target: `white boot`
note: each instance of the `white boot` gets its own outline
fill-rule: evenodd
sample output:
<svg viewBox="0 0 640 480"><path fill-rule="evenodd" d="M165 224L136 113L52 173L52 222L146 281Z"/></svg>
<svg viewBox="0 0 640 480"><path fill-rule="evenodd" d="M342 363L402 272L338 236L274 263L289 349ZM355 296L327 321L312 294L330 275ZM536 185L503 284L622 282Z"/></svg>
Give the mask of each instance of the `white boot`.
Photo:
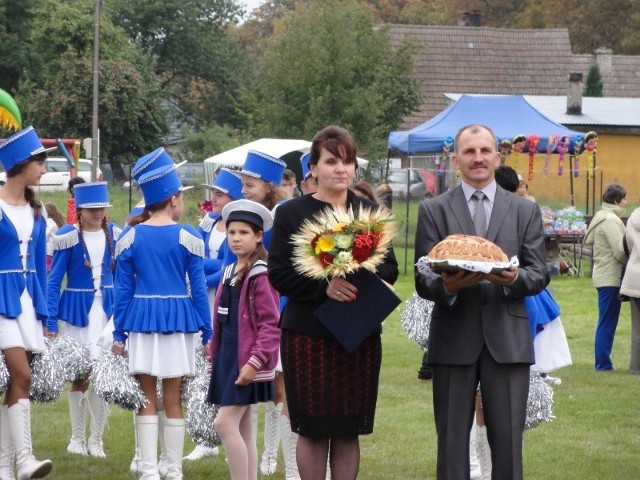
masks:
<svg viewBox="0 0 640 480"><path fill-rule="evenodd" d="M261 459L260 470L263 475L272 475L276 472L277 464L278 450L280 441L279 422L283 406L283 402L276 405L270 401L265 403L264 445L264 451Z"/></svg>
<svg viewBox="0 0 640 480"><path fill-rule="evenodd" d="M130 467L130 472L133 474L137 474L140 470L139 466L140 458L140 454L137 435L134 435L134 444L135 442L134 456L131 462ZM135 432L136 419L136 415L134 411L133 416L134 430Z"/></svg>
<svg viewBox="0 0 640 480"><path fill-rule="evenodd" d="M12 439L7 410L8 406L0 406L0 480L15 480L15 451Z"/></svg>
<svg viewBox="0 0 640 480"><path fill-rule="evenodd" d="M160 454L158 458L158 468L159 474L163 477L167 475L168 463L167 464L165 441L165 437L164 430L166 422L166 418L165 413L162 409L157 411L158 419L158 437L160 445Z"/></svg>
<svg viewBox="0 0 640 480"><path fill-rule="evenodd" d="M49 460L37 461L33 454L31 438L31 407L29 399L20 399L17 403L7 409L12 438L16 453L17 480L25 480L35 478L41 478L49 474L52 468L52 462Z"/></svg>
<svg viewBox="0 0 640 480"><path fill-rule="evenodd" d="M85 434L86 424L87 400L84 392L74 391L69 391L68 395L71 429L71 438L66 451L72 454L87 455L87 448Z"/></svg>
<svg viewBox="0 0 640 480"><path fill-rule="evenodd" d="M282 444L285 467L285 480L300 480L300 476L298 470L296 458L296 450L298 438L298 434L291 431L289 418L284 415L281 415L279 421L280 433Z"/></svg>
<svg viewBox="0 0 640 480"><path fill-rule="evenodd" d="M191 453L184 457L183 460L191 461L198 460L203 458L216 456L219 455L219 447L209 447L201 444L197 444L191 452Z"/></svg>
<svg viewBox="0 0 640 480"><path fill-rule="evenodd" d="M186 423L184 419L180 419L164 418L164 442L166 451L165 462L167 467L166 478L169 480L182 480L182 458L184 446L185 427Z"/></svg>
<svg viewBox="0 0 640 480"><path fill-rule="evenodd" d="M157 463L158 424L158 415L136 415L136 433L138 444L140 457L138 463L138 472L141 474L140 480L160 480Z"/></svg>
<svg viewBox="0 0 640 480"><path fill-rule="evenodd" d="M470 445L469 449L470 455L469 461L470 467L470 480L478 480L482 478L482 474L480 464L477 453L476 448L476 421L474 416L472 427L470 434Z"/></svg>
<svg viewBox="0 0 640 480"><path fill-rule="evenodd" d="M491 452L487 436L487 431L486 426L478 426L476 428L476 450L482 474L481 479L484 480L491 480L492 463L491 458Z"/></svg>
<svg viewBox="0 0 640 480"><path fill-rule="evenodd" d="M90 435L88 443L88 453L92 456L102 458L106 458L103 446L103 435L109 412L108 404L94 391L89 394L89 400L91 413L90 420Z"/></svg>

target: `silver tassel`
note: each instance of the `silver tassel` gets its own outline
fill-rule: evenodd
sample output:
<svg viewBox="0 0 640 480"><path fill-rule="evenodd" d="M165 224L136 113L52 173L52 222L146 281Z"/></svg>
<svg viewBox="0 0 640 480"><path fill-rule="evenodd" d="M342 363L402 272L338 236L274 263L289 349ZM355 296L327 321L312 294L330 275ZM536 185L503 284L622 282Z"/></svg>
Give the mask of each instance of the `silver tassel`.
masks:
<svg viewBox="0 0 640 480"><path fill-rule="evenodd" d="M410 339L414 340L420 348L426 351L428 347L429 332L432 313L434 302L424 299L414 292L413 296L409 299L405 301L405 307L401 315L401 324Z"/></svg>
<svg viewBox="0 0 640 480"><path fill-rule="evenodd" d="M530 372L529 394L527 402L525 429L536 428L542 421L551 421L555 418L552 413L553 399L553 388L540 376L540 372Z"/></svg>
<svg viewBox="0 0 640 480"><path fill-rule="evenodd" d="M71 382L88 378L94 361L91 357L91 353L88 347L79 343L78 340L68 335L61 335L55 340L54 345L62 361L65 381Z"/></svg>
<svg viewBox="0 0 640 480"><path fill-rule="evenodd" d="M108 349L94 364L90 379L94 387L96 393L106 402L115 404L127 410L137 411L143 406L147 405L148 401L142 391L139 382L136 377L129 373L128 358L126 355L116 355Z"/></svg>
<svg viewBox="0 0 640 480"><path fill-rule="evenodd" d="M6 365L4 356L0 350L0 396L7 390L10 379L10 376Z"/></svg>
<svg viewBox="0 0 640 480"><path fill-rule="evenodd" d="M43 403L48 403L56 401L62 393L65 379L62 365L63 361L58 352L55 348L54 343L51 339L45 338L45 351L34 355L31 364L31 374L32 378L30 390L30 397L32 401Z"/></svg>

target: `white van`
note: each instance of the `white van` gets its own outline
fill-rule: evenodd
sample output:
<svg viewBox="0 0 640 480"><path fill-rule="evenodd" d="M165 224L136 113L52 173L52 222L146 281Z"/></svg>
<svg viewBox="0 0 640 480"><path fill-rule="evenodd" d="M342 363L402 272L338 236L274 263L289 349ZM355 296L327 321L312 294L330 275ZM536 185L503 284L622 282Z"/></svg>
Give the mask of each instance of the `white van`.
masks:
<svg viewBox="0 0 640 480"><path fill-rule="evenodd" d="M70 178L71 178L67 161L65 157L48 157L45 163L48 172L41 177L40 184L34 188L39 191L63 191L67 189ZM91 181L91 160L85 159L79 159L79 166L77 175L81 177L87 182ZM0 184L4 184L6 180L6 172L2 171L0 174ZM97 181L103 181L103 175L100 169L98 169L97 176Z"/></svg>

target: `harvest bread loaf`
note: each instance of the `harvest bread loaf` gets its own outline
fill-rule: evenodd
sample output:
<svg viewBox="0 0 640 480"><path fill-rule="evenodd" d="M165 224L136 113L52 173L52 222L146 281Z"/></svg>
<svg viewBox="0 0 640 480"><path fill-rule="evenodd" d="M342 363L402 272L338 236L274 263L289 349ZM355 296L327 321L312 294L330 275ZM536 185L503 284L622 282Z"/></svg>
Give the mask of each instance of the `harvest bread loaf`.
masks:
<svg viewBox="0 0 640 480"><path fill-rule="evenodd" d="M455 235L450 235L440 242L429 252L428 257L432 260L463 260L479 262L508 262L509 260L507 256L502 249L492 242L480 237L457 234Z"/></svg>

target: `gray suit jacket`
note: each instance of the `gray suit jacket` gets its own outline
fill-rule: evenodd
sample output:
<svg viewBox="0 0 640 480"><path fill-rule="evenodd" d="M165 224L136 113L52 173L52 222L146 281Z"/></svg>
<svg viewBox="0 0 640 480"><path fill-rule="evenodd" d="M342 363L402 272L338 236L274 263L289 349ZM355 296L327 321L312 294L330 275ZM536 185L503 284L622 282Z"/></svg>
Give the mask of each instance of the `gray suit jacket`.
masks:
<svg viewBox="0 0 640 480"><path fill-rule="evenodd" d="M498 187L496 193L486 238L501 247L509 257L517 255L520 264L516 281L507 288L486 282L459 291L452 304L451 297L445 292L441 276L432 272L422 273L415 271L415 284L417 293L422 297L435 302L431 321L428 354L428 363L436 364L470 365L477 360L485 343L494 359L499 363L534 363L533 343L523 297L538 294L550 281L545 260L544 236L540 210L536 203L521 198ZM439 241L452 234L476 235L467 204L461 186L432 199L425 200L420 204L415 246L415 261L430 251Z"/></svg>

